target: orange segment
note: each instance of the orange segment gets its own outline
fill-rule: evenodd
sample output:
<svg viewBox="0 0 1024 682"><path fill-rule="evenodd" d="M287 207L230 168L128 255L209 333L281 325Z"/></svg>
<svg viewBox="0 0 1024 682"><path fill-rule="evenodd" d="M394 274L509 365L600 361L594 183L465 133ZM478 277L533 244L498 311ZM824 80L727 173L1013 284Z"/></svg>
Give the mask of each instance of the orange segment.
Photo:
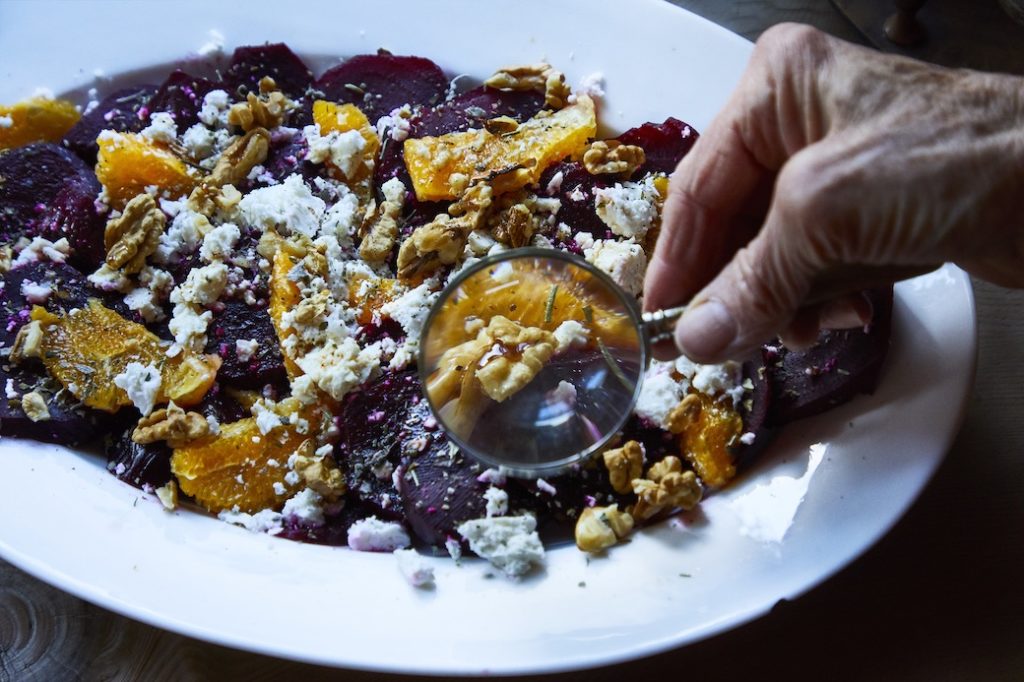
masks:
<svg viewBox="0 0 1024 682"><path fill-rule="evenodd" d="M146 187L154 187L174 198L188 194L199 181L199 177L180 159L167 149L151 143L140 135L128 133L114 133L107 131L98 138L99 151L96 172L99 180L106 190L111 206L120 209L131 199L146 191Z"/></svg>
<svg viewBox="0 0 1024 682"><path fill-rule="evenodd" d="M177 478L180 489L210 511L217 512L238 507L240 511L251 513L278 506L296 491L296 486L288 484L285 479L288 459L308 436L299 434L294 426L282 426L265 435L261 434L253 417L222 425L218 435L194 441L186 446L174 450L171 462L172 471ZM275 484L280 484L281 495L275 491Z"/></svg>
<svg viewBox="0 0 1024 682"><path fill-rule="evenodd" d="M382 278L364 288L363 283L367 280L366 276L357 273L348 280L348 302L350 307L356 310L356 319L359 324L370 324L373 320L374 314L385 304L395 299L399 294L399 280L390 278Z"/></svg>
<svg viewBox="0 0 1024 682"><path fill-rule="evenodd" d="M275 328L289 378L300 376L304 373L284 350L284 341L293 334L293 330L284 328L282 320L285 313L295 308L299 304L301 297L300 292L295 283L288 279L288 275L294 265L291 256L282 248L275 252L270 283L270 292L269 313Z"/></svg>
<svg viewBox="0 0 1024 682"><path fill-rule="evenodd" d="M40 141L57 142L75 125L81 116L74 104L68 101L37 97L9 106L0 106L0 150L9 149Z"/></svg>
<svg viewBox="0 0 1024 682"><path fill-rule="evenodd" d="M333 131L341 133L354 130L359 132L367 144L362 154L366 160L364 172L371 168L380 148L381 144L375 130L361 110L351 104L338 104L321 100L316 100L313 106L313 119L319 126L321 135L326 136Z"/></svg>
<svg viewBox="0 0 1024 682"><path fill-rule="evenodd" d="M736 470L729 448L741 436L743 426L741 417L731 406L731 400L726 398L716 401L706 394L696 393L700 401L700 411L690 415L688 422L680 433L680 444L682 454L705 484L712 487L722 487L735 476Z"/></svg>
<svg viewBox="0 0 1024 682"><path fill-rule="evenodd" d="M496 135L484 130L451 133L437 137L427 137L405 140L404 157L418 200L427 201L457 198L460 182L452 183L452 175L459 175L469 179L499 175L491 181L496 195L537 182L546 167L566 157L582 153L589 139L596 135L596 121L593 101L588 97L581 95L576 103L546 117L535 117L523 123L514 132Z"/></svg>
<svg viewBox="0 0 1024 682"><path fill-rule="evenodd" d="M166 348L159 339L142 325L125 319L92 298L87 306L60 317L51 314L36 306L31 316L43 326L42 360L49 373L73 395L89 407L110 412L133 404L125 391L113 383L114 378L123 372L130 362L156 366L161 374L161 384L156 403L172 400L182 406L191 406L200 402L214 382L222 360L216 355L197 355L183 352L173 358L166 357Z"/></svg>

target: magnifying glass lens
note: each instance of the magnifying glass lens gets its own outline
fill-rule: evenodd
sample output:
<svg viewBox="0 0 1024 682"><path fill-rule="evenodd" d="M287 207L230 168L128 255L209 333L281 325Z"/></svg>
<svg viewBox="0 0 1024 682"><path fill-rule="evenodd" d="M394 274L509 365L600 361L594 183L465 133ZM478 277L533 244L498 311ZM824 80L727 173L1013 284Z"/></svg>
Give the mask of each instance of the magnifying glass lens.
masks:
<svg viewBox="0 0 1024 682"><path fill-rule="evenodd" d="M522 475L554 473L598 450L622 427L634 403L646 362L646 351L636 304L604 274L576 256L549 250L527 249L505 252L470 267L448 286L430 313L421 344L420 370L429 403L451 439L475 458Z"/></svg>

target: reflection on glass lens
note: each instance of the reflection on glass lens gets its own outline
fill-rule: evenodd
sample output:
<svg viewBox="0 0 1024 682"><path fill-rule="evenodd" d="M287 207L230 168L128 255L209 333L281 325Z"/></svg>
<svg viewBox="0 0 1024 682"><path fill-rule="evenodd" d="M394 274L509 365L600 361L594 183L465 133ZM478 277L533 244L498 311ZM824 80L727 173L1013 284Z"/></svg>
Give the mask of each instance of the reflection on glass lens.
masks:
<svg viewBox="0 0 1024 682"><path fill-rule="evenodd" d="M635 305L610 280L582 260L568 254L526 249L505 253L477 265L451 284L434 307L422 340L420 366L427 396L442 425L458 444L483 461L525 473L559 469L596 450L620 428L631 407L644 369L645 352Z"/></svg>

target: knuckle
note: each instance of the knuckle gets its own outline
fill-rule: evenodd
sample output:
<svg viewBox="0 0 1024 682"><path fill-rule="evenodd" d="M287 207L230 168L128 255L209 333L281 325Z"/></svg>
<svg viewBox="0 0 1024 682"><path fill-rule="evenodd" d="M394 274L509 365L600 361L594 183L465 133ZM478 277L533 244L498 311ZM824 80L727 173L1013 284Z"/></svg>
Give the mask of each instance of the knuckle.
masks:
<svg viewBox="0 0 1024 682"><path fill-rule="evenodd" d="M827 41L827 35L813 27L804 24L790 23L782 23L771 27L762 34L755 45L755 49L769 51L773 54L793 55L805 52L814 53L819 53Z"/></svg>

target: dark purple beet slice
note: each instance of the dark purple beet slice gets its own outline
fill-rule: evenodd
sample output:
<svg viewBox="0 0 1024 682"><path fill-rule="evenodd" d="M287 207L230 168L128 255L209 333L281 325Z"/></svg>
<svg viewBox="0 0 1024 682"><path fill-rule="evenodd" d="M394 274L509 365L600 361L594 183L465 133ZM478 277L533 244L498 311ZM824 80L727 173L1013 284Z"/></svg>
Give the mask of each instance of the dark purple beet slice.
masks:
<svg viewBox="0 0 1024 682"><path fill-rule="evenodd" d="M0 397L0 434L7 436L25 437L40 441L71 445L87 442L105 430L110 417L84 407L61 390L60 386L48 378L41 365L35 364L13 367L5 361L0 366L0 389L6 389L9 379L13 389L19 396L32 391L37 391L44 397L51 419L34 422L22 411L19 399L8 399L5 395Z"/></svg>
<svg viewBox="0 0 1024 682"><path fill-rule="evenodd" d="M563 162L548 168L543 174L539 182L540 194L557 198L562 202L556 217L558 222L566 224L570 229L572 235L581 232L589 232L595 239L610 238L614 237L607 225L596 214L594 189L607 187L607 182L601 178L590 174L579 162ZM564 246L578 253L578 248L570 238ZM561 172L561 183L551 183ZM548 191L550 185L554 191Z"/></svg>
<svg viewBox="0 0 1024 682"><path fill-rule="evenodd" d="M636 145L644 148L646 159L645 164L639 168L635 176L640 177L648 173L657 172L671 174L679 162L689 151L698 138L697 132L689 125L675 118L668 118L663 124L647 123L629 130L619 136L618 140L624 144Z"/></svg>
<svg viewBox="0 0 1024 682"><path fill-rule="evenodd" d="M409 436L409 429L405 423L413 402L421 400L420 385L413 371L396 374L388 374L346 397L339 422L343 431L343 440L338 450L337 457L345 472L350 495L365 502L375 513L391 518L402 518L402 503L391 475L402 463L404 447Z"/></svg>
<svg viewBox="0 0 1024 682"><path fill-rule="evenodd" d="M772 402L772 392L767 365L759 353L757 357L743 363L742 371L745 382L749 381L752 388L749 392L745 392L739 410L743 423L743 434L754 433L754 442L747 444L740 443L733 451L738 470L750 464L764 451L774 438L775 428L768 423Z"/></svg>
<svg viewBox="0 0 1024 682"><path fill-rule="evenodd" d="M211 417L219 423L224 424L241 420L250 416L250 411L231 396L219 383L215 383L197 406L189 409L200 413L207 417Z"/></svg>
<svg viewBox="0 0 1024 682"><path fill-rule="evenodd" d="M448 80L443 71L433 62L424 58L412 56L397 56L382 52L375 55L357 55L326 71L315 83L314 87L323 93L325 99L340 103L356 104L373 124L381 117L404 105L432 105L444 98L448 85Z"/></svg>
<svg viewBox="0 0 1024 682"><path fill-rule="evenodd" d="M772 392L772 400L767 421L770 425L779 425L826 411L853 398L856 394L873 392L877 385L889 345L893 299L892 288L864 291L873 308L873 318L869 326L863 329L822 331L816 345L805 351L790 351L780 346L772 346L767 355Z"/></svg>
<svg viewBox="0 0 1024 682"><path fill-rule="evenodd" d="M554 494L538 486L536 480L509 478L506 487L510 500L510 509L514 512L531 511L536 514L540 527L552 523L572 521L583 507L594 505L606 505L618 502L623 509L628 502L628 496L617 495L611 488L605 466L598 456L567 473L542 479L556 490Z"/></svg>
<svg viewBox="0 0 1024 682"><path fill-rule="evenodd" d="M22 285L27 281L39 284L49 284L53 292L42 305L52 313L61 313L70 309L83 307L90 297L96 297L95 293L89 288L82 274L69 265L42 261L24 265L3 274L3 288L0 292L0 318L3 324L0 330L0 339L8 347L12 344L19 328L29 320L32 305L22 292Z"/></svg>
<svg viewBox="0 0 1024 682"><path fill-rule="evenodd" d="M170 462L172 450L162 442L143 445L134 442L131 437L135 424L130 424L121 436L107 446L108 469L119 479L138 488L148 485L157 488L163 486L173 479Z"/></svg>
<svg viewBox="0 0 1024 682"><path fill-rule="evenodd" d="M263 45L238 47L234 52L229 66L224 74L225 85L234 91L235 96L241 99L250 91L258 92L258 83L263 77L268 76L274 79L279 89L293 99L303 96L313 79L313 74L298 56L283 42Z"/></svg>
<svg viewBox="0 0 1024 682"><path fill-rule="evenodd" d="M292 174L299 173L308 182L322 173L323 167L305 161L308 149L301 131L290 138L282 136L273 139L266 160L262 164L269 175L275 182L279 183ZM254 183L254 187L260 184L268 184L264 183Z"/></svg>
<svg viewBox="0 0 1024 682"><path fill-rule="evenodd" d="M416 438L423 438L426 444L423 450L409 458L398 481L408 524L418 540L433 547L442 548L447 537L459 537L456 528L463 522L485 516L486 501L482 495L489 485L475 480L482 470L479 464L459 452L452 452L444 435L437 428L424 430L422 420L418 426L419 434ZM421 401L418 408L410 416L414 419L432 419L425 401Z"/></svg>
<svg viewBox="0 0 1024 682"><path fill-rule="evenodd" d="M144 109L146 122L153 113L167 112L172 113L180 133L198 122L198 114L202 106L204 96L212 90L218 89L220 85L204 78L192 76L180 70L175 70L159 87Z"/></svg>
<svg viewBox="0 0 1024 682"><path fill-rule="evenodd" d="M0 240L11 243L21 236L44 235L52 240L65 235L76 250L76 259L88 267L96 264L96 256L103 253L103 220L96 212L93 202L100 188L93 172L83 161L66 149L56 144L40 143L17 148L0 154L0 234Z"/></svg>
<svg viewBox="0 0 1024 682"><path fill-rule="evenodd" d="M109 129L121 132L137 132L146 126L139 112L148 102L157 89L155 85L140 85L116 91L106 97L90 112L84 115L64 137L63 142L65 146L91 165L95 164L98 151L96 140L101 131Z"/></svg>
<svg viewBox="0 0 1024 682"><path fill-rule="evenodd" d="M239 388L259 389L268 384L278 384L286 379L283 361L273 323L265 306L250 306L239 300L228 300L220 312L215 313L208 327L206 352L219 355L223 361L218 373L218 380ZM236 343L240 340L254 340L259 344L250 359L243 361L238 357Z"/></svg>

